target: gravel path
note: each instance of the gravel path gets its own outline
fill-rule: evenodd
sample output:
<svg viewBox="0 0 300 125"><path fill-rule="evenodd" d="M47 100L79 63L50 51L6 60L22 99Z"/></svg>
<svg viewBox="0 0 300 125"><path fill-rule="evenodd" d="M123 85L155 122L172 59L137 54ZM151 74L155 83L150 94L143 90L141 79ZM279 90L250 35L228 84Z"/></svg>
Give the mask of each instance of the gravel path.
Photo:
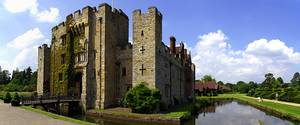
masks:
<svg viewBox="0 0 300 125"><path fill-rule="evenodd" d="M2 100L0 100L0 125L77 125L69 122L68 122L55 119L52 118L44 115L29 111L24 109L13 107L8 104L4 104Z"/></svg>
<svg viewBox="0 0 300 125"><path fill-rule="evenodd" d="M300 104L297 103L287 102L275 100L265 99L263 97L263 101L267 101L275 103L286 104L287 105L296 106L300 107ZM246 97L250 98L257 99L257 98L246 96Z"/></svg>

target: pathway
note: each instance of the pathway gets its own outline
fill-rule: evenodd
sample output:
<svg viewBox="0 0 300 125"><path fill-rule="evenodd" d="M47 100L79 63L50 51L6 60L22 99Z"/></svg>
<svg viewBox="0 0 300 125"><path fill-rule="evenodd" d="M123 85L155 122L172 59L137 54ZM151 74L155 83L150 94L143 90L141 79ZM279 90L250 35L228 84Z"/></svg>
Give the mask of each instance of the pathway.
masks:
<svg viewBox="0 0 300 125"><path fill-rule="evenodd" d="M287 105L300 107L300 104L296 103L288 102L280 101L276 100L266 99L263 98L263 101L267 101L275 103L286 104ZM246 97L254 99L258 99L257 98L246 96L244 97Z"/></svg>
<svg viewBox="0 0 300 125"><path fill-rule="evenodd" d="M8 104L4 104L2 100L0 100L0 125L77 125L75 124L60 120L51 118L51 117L37 113L23 109L15 107L13 107Z"/></svg>

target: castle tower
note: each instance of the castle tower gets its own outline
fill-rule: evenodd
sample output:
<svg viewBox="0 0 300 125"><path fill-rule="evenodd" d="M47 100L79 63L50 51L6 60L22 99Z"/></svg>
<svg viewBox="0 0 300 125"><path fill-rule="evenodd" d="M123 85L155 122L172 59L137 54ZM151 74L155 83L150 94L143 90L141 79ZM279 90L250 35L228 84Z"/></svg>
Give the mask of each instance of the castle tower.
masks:
<svg viewBox="0 0 300 125"><path fill-rule="evenodd" d="M38 95L42 95L48 93L49 93L50 85L50 52L50 48L46 45L48 44L44 44L38 48L38 67L37 90Z"/></svg>
<svg viewBox="0 0 300 125"><path fill-rule="evenodd" d="M150 7L146 13L141 13L141 10L135 10L133 13L133 58L132 62L133 66L133 75L132 79L133 85L134 86L143 82L144 82L148 83L150 88L155 88L157 87L156 82L156 71L157 55L159 50L159 46L162 41L162 16L160 12L154 7Z"/></svg>

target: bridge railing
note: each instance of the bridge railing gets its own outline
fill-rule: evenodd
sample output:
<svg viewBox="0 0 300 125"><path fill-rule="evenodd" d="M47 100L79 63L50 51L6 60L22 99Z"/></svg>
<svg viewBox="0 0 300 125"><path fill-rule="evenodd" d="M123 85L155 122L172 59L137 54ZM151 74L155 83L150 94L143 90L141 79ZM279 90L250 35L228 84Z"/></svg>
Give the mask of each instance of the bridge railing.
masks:
<svg viewBox="0 0 300 125"><path fill-rule="evenodd" d="M80 100L80 96L32 96L30 97L23 97L21 100L21 104L41 104L45 103L58 102L75 101L79 101Z"/></svg>

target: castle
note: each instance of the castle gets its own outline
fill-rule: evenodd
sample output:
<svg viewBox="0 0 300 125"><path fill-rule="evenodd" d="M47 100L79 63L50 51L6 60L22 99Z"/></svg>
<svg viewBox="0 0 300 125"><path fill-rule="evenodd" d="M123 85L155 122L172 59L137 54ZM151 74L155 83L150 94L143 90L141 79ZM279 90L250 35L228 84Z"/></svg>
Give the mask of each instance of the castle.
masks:
<svg viewBox="0 0 300 125"><path fill-rule="evenodd" d="M166 46L162 41L162 14L154 7L150 7L147 12L143 13L139 10L133 11L133 43L129 43L129 21L128 17L122 10L118 10L105 3L93 8L88 6L71 14L66 17L66 21L52 28L52 39L50 48L45 44L38 48L38 78L37 91L39 95L47 94L54 95L77 95L81 97L81 106L85 109L95 108L102 109L114 106L120 101L128 90L133 87L144 82L151 88L157 88L160 92L162 96L162 101L167 105L172 105L187 101L188 98L194 98L193 92L195 76L195 66L191 61L191 56L182 42L177 47L175 37L170 37L170 46Z"/></svg>

